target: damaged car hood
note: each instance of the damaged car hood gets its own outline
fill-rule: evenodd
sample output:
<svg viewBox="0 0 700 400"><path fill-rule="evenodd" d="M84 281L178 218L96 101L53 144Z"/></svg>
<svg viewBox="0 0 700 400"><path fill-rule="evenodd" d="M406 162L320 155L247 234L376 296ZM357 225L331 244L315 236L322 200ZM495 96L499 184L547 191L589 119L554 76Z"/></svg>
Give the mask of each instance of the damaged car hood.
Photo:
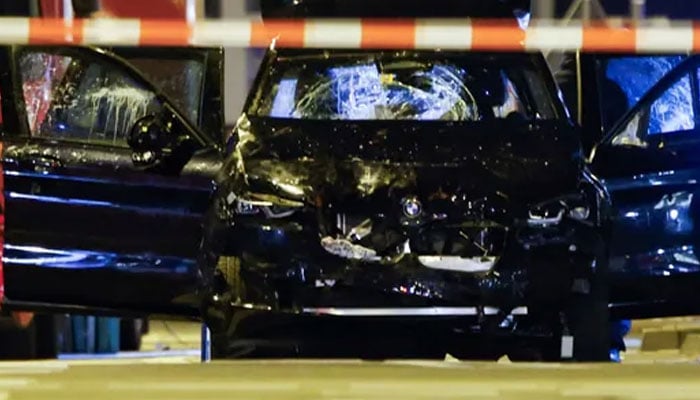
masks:
<svg viewBox="0 0 700 400"><path fill-rule="evenodd" d="M235 153L238 162L231 164L229 174L235 174L234 169L245 178L248 190L260 193L272 193L285 198L293 198L315 204L320 194L327 198L344 199L349 203L358 203L379 193L387 194L384 198L399 196L409 193L437 196L451 196L463 194L473 197L496 193L524 200L542 199L574 188L583 163L578 139L570 125L559 122L542 121L525 123L507 120L463 123L398 121L309 121L251 118L245 132L238 132L241 138Z"/></svg>

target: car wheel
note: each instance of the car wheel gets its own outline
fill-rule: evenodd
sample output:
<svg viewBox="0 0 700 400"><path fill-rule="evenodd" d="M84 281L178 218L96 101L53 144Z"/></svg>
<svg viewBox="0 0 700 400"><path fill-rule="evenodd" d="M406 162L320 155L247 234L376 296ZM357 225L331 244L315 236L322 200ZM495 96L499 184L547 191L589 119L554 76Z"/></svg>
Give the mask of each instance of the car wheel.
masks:
<svg viewBox="0 0 700 400"><path fill-rule="evenodd" d="M608 270L606 262L597 261L597 265L583 284L572 284L575 289L568 297L564 310L545 310L538 316L539 324L545 328L537 334L512 340L508 347L508 356L513 361L542 362L550 361L605 362L610 360L611 336L610 331L611 327L610 314L608 306L609 290ZM599 257L605 261L608 257Z"/></svg>
<svg viewBox="0 0 700 400"><path fill-rule="evenodd" d="M143 319L131 319L125 318L120 320L120 351L139 351L141 347L143 327Z"/></svg>
<svg viewBox="0 0 700 400"><path fill-rule="evenodd" d="M611 344L610 326L611 326L609 307L609 284L607 262L598 262L590 280L590 290L586 293L574 293L572 300L565 313L568 332L573 340L573 360L583 362L596 362L609 361Z"/></svg>

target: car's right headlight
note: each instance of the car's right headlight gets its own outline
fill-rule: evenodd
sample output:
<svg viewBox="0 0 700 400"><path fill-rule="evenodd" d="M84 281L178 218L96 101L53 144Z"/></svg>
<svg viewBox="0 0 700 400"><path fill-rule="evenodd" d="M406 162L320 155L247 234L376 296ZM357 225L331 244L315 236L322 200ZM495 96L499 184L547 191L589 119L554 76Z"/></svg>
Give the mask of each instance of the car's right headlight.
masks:
<svg viewBox="0 0 700 400"><path fill-rule="evenodd" d="M569 195L538 204L530 208L527 221L530 226L549 226L558 224L566 217L578 221L588 221L591 215L591 206L587 204L586 199L583 195Z"/></svg>

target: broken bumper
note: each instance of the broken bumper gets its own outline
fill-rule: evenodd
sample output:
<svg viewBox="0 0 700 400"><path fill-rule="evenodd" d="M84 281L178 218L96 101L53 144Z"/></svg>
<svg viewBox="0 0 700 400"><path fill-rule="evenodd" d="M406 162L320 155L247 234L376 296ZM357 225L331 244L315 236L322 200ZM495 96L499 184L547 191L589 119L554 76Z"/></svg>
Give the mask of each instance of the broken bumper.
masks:
<svg viewBox="0 0 700 400"><path fill-rule="evenodd" d="M436 256L424 256L408 253L394 259L354 260L332 254L323 246L317 232L298 222L270 221L262 224L252 218L218 230L224 237L222 260L236 259L237 286L230 282L231 271L219 271L219 283L214 285L214 297L229 306L245 309L292 313L351 317L370 316L463 316L524 315L530 310L545 307L558 307L578 285L580 290L586 290L579 283L588 277L603 246L597 228L573 221L566 221L551 227L517 227L510 231L503 253L493 262L475 263L471 260L455 264L455 258L443 260Z"/></svg>

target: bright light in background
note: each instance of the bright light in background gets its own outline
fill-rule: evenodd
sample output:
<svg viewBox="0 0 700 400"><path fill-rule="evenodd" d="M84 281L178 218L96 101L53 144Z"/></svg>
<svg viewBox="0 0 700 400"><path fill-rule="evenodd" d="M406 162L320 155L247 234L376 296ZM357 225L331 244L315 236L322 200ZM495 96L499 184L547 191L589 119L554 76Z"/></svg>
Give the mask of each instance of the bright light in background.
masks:
<svg viewBox="0 0 700 400"><path fill-rule="evenodd" d="M518 23L521 29L527 29L529 26L531 19L531 13L518 10L520 11L516 11L515 15L518 21Z"/></svg>
<svg viewBox="0 0 700 400"><path fill-rule="evenodd" d="M677 220L679 216L679 211L676 209L671 209L669 212L669 216L671 220Z"/></svg>

